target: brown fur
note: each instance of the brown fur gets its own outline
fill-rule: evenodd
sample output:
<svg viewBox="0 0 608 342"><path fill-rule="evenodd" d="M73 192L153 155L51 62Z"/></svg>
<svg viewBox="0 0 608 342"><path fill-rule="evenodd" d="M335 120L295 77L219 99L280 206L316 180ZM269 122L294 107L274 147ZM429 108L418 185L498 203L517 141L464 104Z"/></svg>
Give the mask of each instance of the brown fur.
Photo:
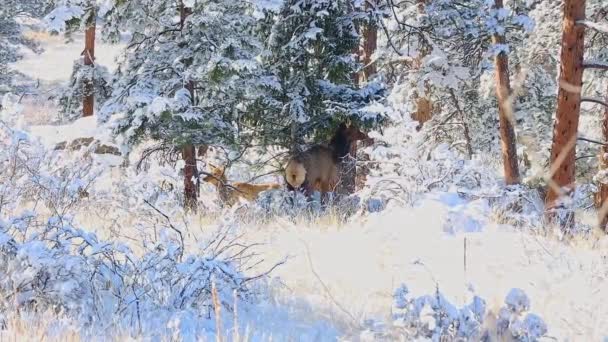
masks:
<svg viewBox="0 0 608 342"><path fill-rule="evenodd" d="M221 201L226 204L231 205L235 204L238 200L240 198L250 201L254 201L261 192L272 189L279 189L281 184L268 183L270 184L253 184L241 182L237 182L232 184L228 184L225 174L225 170L223 167L222 169L211 166L211 174L204 177L203 180L212 184L217 188L219 195Z"/></svg>
<svg viewBox="0 0 608 342"><path fill-rule="evenodd" d="M309 197L314 191L318 191L323 195L334 191L339 180L339 166L345 156L347 156L350 150L351 144L359 140L370 139L367 135L359 130L356 126L352 125L341 124L327 146L323 145L316 145L304 152L292 157L288 162L285 169L285 179L290 190L303 189L305 194Z"/></svg>

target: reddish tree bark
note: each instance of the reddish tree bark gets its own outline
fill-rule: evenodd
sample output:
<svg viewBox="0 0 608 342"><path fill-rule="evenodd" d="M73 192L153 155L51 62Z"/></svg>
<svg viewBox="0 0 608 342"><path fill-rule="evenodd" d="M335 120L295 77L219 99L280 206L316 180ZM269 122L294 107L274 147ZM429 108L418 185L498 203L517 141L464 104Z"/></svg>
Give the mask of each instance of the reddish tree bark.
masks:
<svg viewBox="0 0 608 342"><path fill-rule="evenodd" d="M551 166L552 174L546 197L546 204L548 210L556 207L556 201L560 196L569 194L575 187L575 146L579 120L583 69L584 39L585 26L575 24L579 20L585 19L585 0L565 0L564 4L563 29L561 45L561 59L558 99L555 123L554 122L553 139L551 153ZM573 223L571 219L563 225L569 225ZM549 219L554 219L553 215L549 215Z"/></svg>
<svg viewBox="0 0 608 342"><path fill-rule="evenodd" d="M361 81L366 82L377 72L376 66L372 62L372 56L377 48L377 25L372 19L363 26L363 42L361 52L361 60L364 66L361 76ZM374 10L377 5L377 0L368 0L365 4L365 10Z"/></svg>
<svg viewBox="0 0 608 342"><path fill-rule="evenodd" d="M419 122L417 130L421 129L425 122L429 121L432 117L433 109L433 104L429 97L430 87L427 81L425 84L425 88L427 93L423 96L417 93L416 110L412 115L413 120ZM431 52L432 48L425 42L421 41L419 48L419 54L412 65L416 69L420 69L422 66L422 60ZM417 11L419 15L423 15L426 7L426 0L417 0Z"/></svg>
<svg viewBox="0 0 608 342"><path fill-rule="evenodd" d="M595 198L595 202L598 213L599 227L608 233L608 184L603 183L599 183L599 188ZM600 148L599 162L600 160L599 167L600 171L607 172L608 170L608 146L604 145ZM608 107L604 107L604 116L602 124L602 136L604 142L608 142Z"/></svg>
<svg viewBox="0 0 608 342"><path fill-rule="evenodd" d="M182 156L185 163L183 172L184 174L184 205L187 210L196 211L198 199L198 173L196 155L196 147L192 144L185 144L182 149ZM183 1L180 1L179 7L180 17L180 29L184 29L185 20L193 11L189 8L184 6ZM194 106L195 103L195 85L193 81L188 81L185 87L190 92L191 101Z"/></svg>
<svg viewBox="0 0 608 342"><path fill-rule="evenodd" d="M197 208L197 188L196 183L194 179L198 176L196 161L196 154L194 145L190 144L186 144L182 149L182 157L185 163L183 171L184 175L184 206L187 210L191 210L195 211Z"/></svg>
<svg viewBox="0 0 608 342"><path fill-rule="evenodd" d="M84 56L84 65L94 69L95 49L96 14L95 5L91 4L90 14L87 20L85 32L85 48L83 52ZM94 81L93 79L85 81L84 85L83 108L83 116L85 117L94 115Z"/></svg>
<svg viewBox="0 0 608 342"><path fill-rule="evenodd" d="M377 47L377 24L371 20L361 27L362 35L362 44L356 46L356 57L364 66L362 72L353 74L353 82L357 87L361 83L368 82L371 77L377 72L377 68L372 62L372 56ZM358 147L358 141L354 141L350 147L349 156L342 163L340 172L341 176L338 192L344 194L352 194L360 187L364 185L366 176L369 172L367 166L357 167ZM375 9L378 3L377 0L370 0L365 2L365 9L368 11ZM370 160L368 155L361 155L362 159Z"/></svg>
<svg viewBox="0 0 608 342"><path fill-rule="evenodd" d="M508 56L504 51L495 56L495 63L496 91L498 102L501 143L503 165L505 181L508 185L520 183L517 155L515 133L513 125L513 113L509 97L511 93ZM494 44L505 44L505 37L494 33L493 38ZM495 8L499 9L503 8L503 0L495 0Z"/></svg>

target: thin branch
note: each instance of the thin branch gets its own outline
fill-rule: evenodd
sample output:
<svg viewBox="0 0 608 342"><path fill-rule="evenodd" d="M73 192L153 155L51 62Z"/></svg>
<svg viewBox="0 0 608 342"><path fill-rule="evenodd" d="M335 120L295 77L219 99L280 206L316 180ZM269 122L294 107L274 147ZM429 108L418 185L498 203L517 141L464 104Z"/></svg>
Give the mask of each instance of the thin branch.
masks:
<svg viewBox="0 0 608 342"><path fill-rule="evenodd" d="M577 161L582 159L593 158L598 157L595 155L584 155L582 156L576 157L575 161L576 160Z"/></svg>
<svg viewBox="0 0 608 342"><path fill-rule="evenodd" d="M578 20L577 19L576 24L585 26L586 28L593 29L601 33L608 33L608 25L603 23L598 23L590 21L584 20Z"/></svg>
<svg viewBox="0 0 608 342"><path fill-rule="evenodd" d="M583 68L587 69L591 69L608 70L608 63L594 62L590 62L586 63L583 63Z"/></svg>
<svg viewBox="0 0 608 342"><path fill-rule="evenodd" d="M179 258L180 262L182 258L183 257L184 249L185 248L183 235L181 231L174 226L171 222L170 218L164 213L147 200L145 199L144 198L144 202L159 214L165 218L168 224L171 229L178 233L180 239L181 247Z"/></svg>
<svg viewBox="0 0 608 342"><path fill-rule="evenodd" d="M608 108L608 102L606 102L602 100L594 98L583 97L580 101L582 102L580 103L586 102L599 104L607 108Z"/></svg>
<svg viewBox="0 0 608 342"><path fill-rule="evenodd" d="M313 274L317 280L321 285L329 298L338 308L350 318L355 326L360 327L357 320L352 313L351 313L335 299L327 285L323 282L318 273L316 272L312 262L310 254L310 250L307 244L302 240L300 240L304 246L306 250L307 257L310 269Z"/></svg>
<svg viewBox="0 0 608 342"><path fill-rule="evenodd" d="M258 275L246 278L243 281L243 283L246 283L264 277L268 275L278 267L286 263L286 260L282 260L274 265L268 270Z"/></svg>
<svg viewBox="0 0 608 342"><path fill-rule="evenodd" d="M577 140L584 141L600 145L604 146L608 146L608 143L595 140L587 138L582 137L578 137Z"/></svg>

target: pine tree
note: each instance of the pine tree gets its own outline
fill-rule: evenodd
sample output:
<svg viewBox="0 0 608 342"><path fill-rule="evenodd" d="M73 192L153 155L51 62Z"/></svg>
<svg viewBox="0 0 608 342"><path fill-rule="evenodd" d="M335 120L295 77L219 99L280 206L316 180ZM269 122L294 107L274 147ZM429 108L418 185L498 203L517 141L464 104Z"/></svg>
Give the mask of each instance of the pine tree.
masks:
<svg viewBox="0 0 608 342"><path fill-rule="evenodd" d="M126 18L129 12L132 17L128 17L129 27L135 32L123 56L115 77L113 93L100 112L100 120L110 121L115 133L124 136L127 150L138 143L150 139L158 141L168 150L181 151L185 164L185 204L193 209L193 189L192 176L197 177L194 146L205 145L221 145L236 149L244 148L249 145L253 135L252 130L240 124L258 95L261 80L256 56L260 53L261 45L254 35L257 22L253 15L256 9L251 3L226 0L187 2L175 1L168 2L151 0L141 3L127 2L116 8L111 15ZM139 9L146 7L145 15Z"/></svg>
<svg viewBox="0 0 608 342"><path fill-rule="evenodd" d="M585 26L576 23L585 18L585 0L565 0L564 7L560 76L557 109L553 133L553 141L551 151L551 177L547 193L546 204L550 214L550 218L554 220L553 209L560 205L557 202L560 197L569 195L574 190L575 174L575 165L576 143L580 111L583 69L584 41ZM567 228L574 223L573 213L567 213L561 224Z"/></svg>
<svg viewBox="0 0 608 342"><path fill-rule="evenodd" d="M529 9L520 5L519 1L509 2L510 7L497 10L493 8L493 1L476 0L465 3L441 0L416 1L415 7L391 0L387 0L389 17L385 22L384 29L388 34L386 46L378 54L389 83L393 86L393 94L402 98L404 108L415 121L428 124L417 126L430 141L457 143L469 156L475 152L498 152L500 145L498 130L488 130L487 127L498 127L498 107L495 94L488 91L494 72L493 56L503 51L507 53L516 51L527 32L532 30L533 24L526 14ZM500 29L510 45L492 43L492 36Z"/></svg>
<svg viewBox="0 0 608 342"><path fill-rule="evenodd" d="M509 75L509 67L508 56L505 51L500 51L495 57L496 90L498 103L502 156L505 181L508 185L520 183L515 134L513 122L515 121L510 97L511 93L511 89ZM506 45L504 34L497 30L493 35L493 44ZM504 8L502 0L495 0L494 10L500 11Z"/></svg>
<svg viewBox="0 0 608 342"><path fill-rule="evenodd" d="M50 0L26 0L22 1L14 0L3 0L0 6L0 96L7 92L18 91L23 91L19 85L15 85L13 81L16 71L9 67L9 64L15 62L21 58L19 51L20 47L28 48L38 52L40 51L38 44L24 37L22 33L22 29L15 18L25 16L37 18L47 11L50 4Z"/></svg>
<svg viewBox="0 0 608 342"><path fill-rule="evenodd" d="M362 10L353 5L353 9L359 9L366 15L365 19L359 26L361 41L356 50L359 55L358 59L362 64L362 70L355 75L357 85L364 84L371 81L377 72L376 62L372 60L372 55L376 52L378 37L378 29L379 23L382 18L381 12L384 6L380 0L365 1ZM351 147L349 159L344 162L343 170L345 171L341 176L341 192L349 194L354 193L358 188L362 188L365 183L369 169L367 165L357 165L357 159L360 158L365 161L369 161L369 155L362 152L358 152L358 146L359 142L354 142ZM371 141L360 141L361 146L369 146Z"/></svg>
<svg viewBox="0 0 608 342"><path fill-rule="evenodd" d="M598 191L595 196L595 205L598 212L598 220L600 228L608 233L607 223L608 225L608 184L607 180L608 172L608 145L603 145L600 150L599 157L599 173L598 177L599 179ZM608 142L608 105L604 108L604 113L602 121L602 134L603 142ZM608 97L607 98L606 103L608 104Z"/></svg>
<svg viewBox="0 0 608 342"><path fill-rule="evenodd" d="M70 84L59 98L61 121L70 121L82 116L92 116L96 108L107 99L109 92L109 74L106 68L95 64L95 50L97 23L99 19L103 19L104 25L117 25L108 14L120 2L114 0L110 1L90 0L61 0L56 2L55 7L45 18L47 22L47 29L53 33L64 33L69 39L75 31L84 32L85 45L80 58L74 64ZM115 36L103 40L112 41Z"/></svg>
<svg viewBox="0 0 608 342"><path fill-rule="evenodd" d="M350 0L286 0L277 13L266 12L266 21L260 35L268 37L265 43L266 50L262 56L263 66L266 73L266 96L258 100L247 123L252 127L255 127L263 145L279 145L294 151L300 151L307 142L326 142L336 124L349 119L357 123L372 124L379 119L365 110L364 106L375 99L382 89L377 84L370 82L360 89L356 88L352 75L360 69L360 64L356 60L354 51L358 48L359 34L356 29L356 21L359 14L353 11Z"/></svg>

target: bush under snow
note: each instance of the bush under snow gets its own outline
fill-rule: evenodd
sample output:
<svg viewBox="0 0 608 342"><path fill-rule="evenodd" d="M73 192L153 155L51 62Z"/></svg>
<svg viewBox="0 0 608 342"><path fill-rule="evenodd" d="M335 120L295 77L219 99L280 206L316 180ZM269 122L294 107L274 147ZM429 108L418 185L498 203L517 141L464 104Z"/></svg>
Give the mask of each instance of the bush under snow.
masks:
<svg viewBox="0 0 608 342"><path fill-rule="evenodd" d="M433 295L425 295L414 298L405 284L394 291L393 320L386 326L374 321L367 321L367 329L361 333L361 338L365 340L423 340L428 339L432 341L491 341L497 338L511 338L517 341L535 341L547 334L547 327L542 318L532 313L524 314L530 309L530 301L524 292L519 289L512 289L505 298L504 306L499 310L498 315L488 311L485 300L477 296L472 297L471 302L461 307L456 306L451 302L437 289Z"/></svg>

